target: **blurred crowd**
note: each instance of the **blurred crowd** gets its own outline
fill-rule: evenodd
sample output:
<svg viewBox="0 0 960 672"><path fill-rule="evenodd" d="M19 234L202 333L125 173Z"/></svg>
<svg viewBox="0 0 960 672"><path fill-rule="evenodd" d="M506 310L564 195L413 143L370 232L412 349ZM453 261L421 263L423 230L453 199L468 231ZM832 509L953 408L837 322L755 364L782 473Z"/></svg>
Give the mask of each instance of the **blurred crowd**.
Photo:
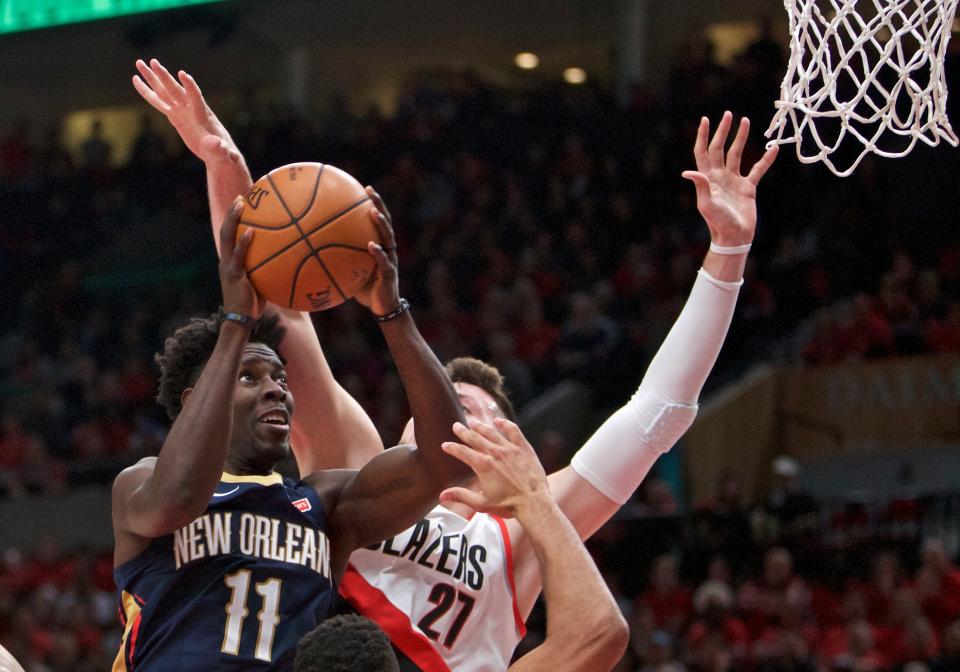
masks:
<svg viewBox="0 0 960 672"><path fill-rule="evenodd" d="M762 39L724 68L714 62L709 48L694 43L679 51L666 86L656 95L638 84L625 103L594 84L497 90L470 73L435 75L410 82L390 117L375 108L356 116L338 99L308 118L249 94L240 107L221 112L256 176L292 160L320 160L338 165L380 189L394 215L401 253L402 292L411 299L422 331L442 359L470 353L499 365L519 407L559 379L578 379L593 388L598 409L619 405L632 389L681 308L710 237L695 208L693 188L678 175L692 164L691 146L700 115L717 119L724 108L753 117L755 131L744 162L753 162L762 150L757 130L769 118L783 57L775 43ZM67 152L55 128L40 139L28 124L0 131L0 278L11 290L0 297L7 319L0 333L0 493L16 495L109 480L118 467L157 449L165 424L152 402L155 372L150 359L170 330L192 314L213 310L218 295L201 163L155 130L163 120L148 112L127 162L119 165L98 121L76 153ZM710 385L718 386L760 358L801 358L815 365L900 353L960 351L960 246L952 232L958 155L921 147L902 161L866 160L855 175L842 181L820 167L801 166L787 150L761 185L759 231L732 329ZM376 332L362 310L351 304L315 317L328 356L341 380L371 413L388 442L397 436L406 410L402 393Z"/></svg>
<svg viewBox="0 0 960 672"><path fill-rule="evenodd" d="M435 74L412 81L389 116L374 108L356 116L339 99L308 117L254 96L221 113L256 176L291 161L316 160L336 165L379 188L395 217L401 261L401 290L412 302L420 328L441 359L472 353L500 367L519 407L556 382L572 378L592 387L598 410L626 400L681 308L710 239L681 171L691 167L694 134L701 114L716 120L725 108L754 119L754 137L743 161L756 161L783 67L778 45L762 40L722 68L703 44L681 48L662 92L637 86L624 102L593 83L501 90L468 73ZM67 152L56 128L40 137L28 123L0 130L0 278L5 322L0 331L0 498L49 493L80 485L108 483L120 468L160 449L168 425L153 400L156 372L150 361L165 336L190 316L215 310L218 292L202 164L155 130L163 120L147 114L129 160L119 166L99 123L77 152ZM605 527L592 546L633 625L633 644L620 669L666 672L681 670L960 670L960 574L941 540L913 536L888 548L866 534L856 549L836 549L836 521L813 501L782 495L789 522L773 500L758 508L742 503L732 478L709 509L684 515L665 482L650 478L628 518ZM733 326L710 385L719 386L759 359L800 359L815 365L899 354L960 351L960 248L955 233L957 153L920 147L897 162L869 159L844 181L785 152L759 188L759 229ZM0 639L36 671L71 672L107 669L118 638L109 556L61 549L50 539L28 554L8 549L0 567ZM352 303L313 317L338 380L367 408L387 442L396 441L407 413L402 390L369 315Z"/></svg>
<svg viewBox="0 0 960 672"><path fill-rule="evenodd" d="M954 561L960 535L960 497L893 501L874 505L816 501L787 474L760 503L746 501L735 476L725 475L715 500L694 511L660 515L657 479L651 478L635 504L645 515L629 508L599 532L588 544L631 627L631 644L617 672L951 672L960 669L960 570ZM109 553L62 549L54 538L43 538L30 554L8 548L0 558L0 641L32 672L99 672L111 666L121 637ZM517 655L534 647L545 637L544 610L539 604L528 622L529 631Z"/></svg>

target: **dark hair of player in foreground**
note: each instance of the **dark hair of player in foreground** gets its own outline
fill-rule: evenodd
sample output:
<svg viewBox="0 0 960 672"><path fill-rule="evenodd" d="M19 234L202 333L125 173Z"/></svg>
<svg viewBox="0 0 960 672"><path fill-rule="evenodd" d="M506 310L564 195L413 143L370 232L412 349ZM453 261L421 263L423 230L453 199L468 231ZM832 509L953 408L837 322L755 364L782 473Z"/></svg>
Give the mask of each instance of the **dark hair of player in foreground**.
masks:
<svg viewBox="0 0 960 672"><path fill-rule="evenodd" d="M388 637L376 623L362 616L352 614L334 617L326 620L300 640L294 662L294 672L399 672L399 666Z"/></svg>
<svg viewBox="0 0 960 672"><path fill-rule="evenodd" d="M165 410L170 420L175 420L183 407L182 395L184 390L195 385L217 342L225 312L221 309L207 318L193 317L188 324L178 328L172 336L166 339L163 352L156 355L155 360L161 372L156 400ZM261 343L274 351L283 362L279 347L286 330L279 325L279 316L275 314L265 314L258 319L251 331L248 343Z"/></svg>

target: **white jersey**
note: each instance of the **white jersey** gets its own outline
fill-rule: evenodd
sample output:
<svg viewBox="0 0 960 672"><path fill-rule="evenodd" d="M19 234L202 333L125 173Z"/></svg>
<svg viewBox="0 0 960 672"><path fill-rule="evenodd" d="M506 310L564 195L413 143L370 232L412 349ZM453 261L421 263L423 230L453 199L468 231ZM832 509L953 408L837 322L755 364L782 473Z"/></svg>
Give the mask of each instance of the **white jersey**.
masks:
<svg viewBox="0 0 960 672"><path fill-rule="evenodd" d="M516 603L510 540L504 520L494 516L478 513L468 520L438 505L418 524L374 547L355 551L341 583L340 593L357 611L380 625L400 651L423 672L502 672L508 668L514 649L526 631Z"/></svg>

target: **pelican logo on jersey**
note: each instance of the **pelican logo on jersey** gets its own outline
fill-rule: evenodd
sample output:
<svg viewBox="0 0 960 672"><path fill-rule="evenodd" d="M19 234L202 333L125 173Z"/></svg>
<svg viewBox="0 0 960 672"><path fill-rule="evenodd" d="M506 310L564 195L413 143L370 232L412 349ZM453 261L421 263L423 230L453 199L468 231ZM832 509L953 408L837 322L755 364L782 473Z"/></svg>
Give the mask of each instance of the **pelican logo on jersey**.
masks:
<svg viewBox="0 0 960 672"><path fill-rule="evenodd" d="M292 502L293 506L302 512L306 512L311 510L312 506L307 498L302 498Z"/></svg>
<svg viewBox="0 0 960 672"><path fill-rule="evenodd" d="M444 535L443 526L424 518L413 527L396 536L367 548L388 555L407 559L418 564L438 571L464 583L473 590L481 590L484 580L484 565L488 556L487 549L481 545L471 545L466 535L460 532Z"/></svg>
<svg viewBox="0 0 960 672"><path fill-rule="evenodd" d="M176 568L199 559L238 552L244 555L299 565L309 568L325 577L330 578L330 551L329 540L323 531L286 521L246 512L209 512L174 533L174 551Z"/></svg>

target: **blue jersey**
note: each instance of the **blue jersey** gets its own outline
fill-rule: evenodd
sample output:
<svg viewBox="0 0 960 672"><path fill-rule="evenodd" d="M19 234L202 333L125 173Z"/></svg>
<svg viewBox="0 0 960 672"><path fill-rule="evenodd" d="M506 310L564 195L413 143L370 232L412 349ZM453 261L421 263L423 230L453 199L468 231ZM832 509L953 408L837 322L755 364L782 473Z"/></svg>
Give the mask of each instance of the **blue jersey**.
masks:
<svg viewBox="0 0 960 672"><path fill-rule="evenodd" d="M236 476L224 474L203 516L170 535L154 539L142 553L114 570L124 634L113 671L151 672L229 670L259 671L291 669L298 640L330 614L335 594L330 573L330 547L326 532L326 513L313 487L272 474L268 476Z"/></svg>

